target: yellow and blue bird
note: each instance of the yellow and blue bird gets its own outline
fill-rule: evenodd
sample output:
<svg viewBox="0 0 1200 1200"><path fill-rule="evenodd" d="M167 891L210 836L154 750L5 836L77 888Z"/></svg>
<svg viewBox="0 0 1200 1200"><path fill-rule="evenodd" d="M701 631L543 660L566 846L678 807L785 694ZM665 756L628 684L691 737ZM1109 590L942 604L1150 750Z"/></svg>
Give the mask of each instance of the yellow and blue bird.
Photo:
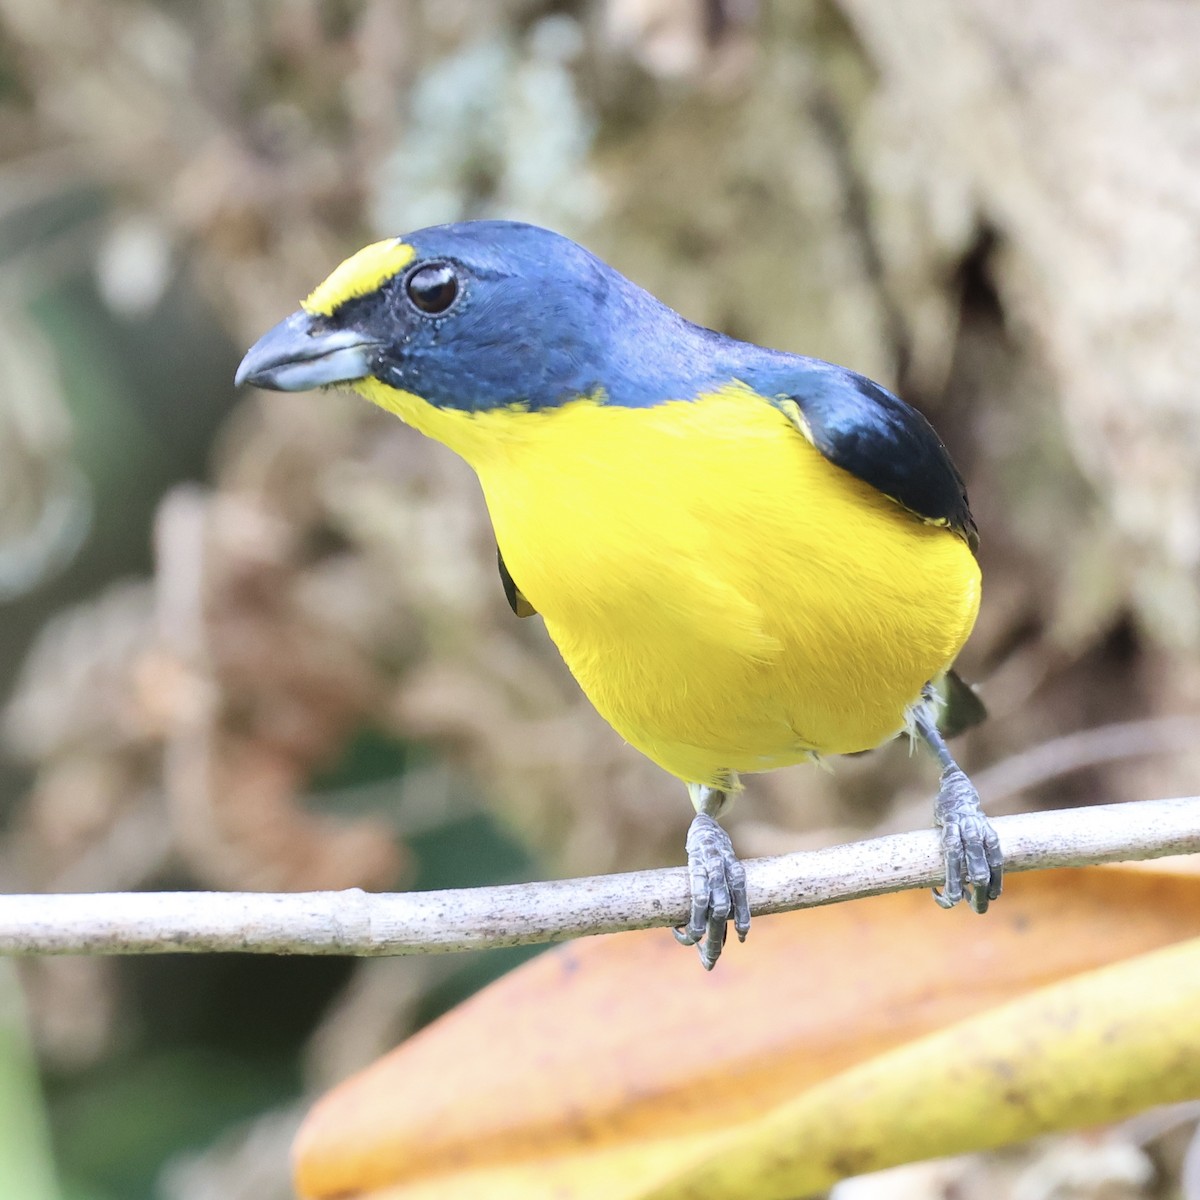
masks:
<svg viewBox="0 0 1200 1200"><path fill-rule="evenodd" d="M517 616L537 614L593 705L629 743L686 784L696 812L687 839L691 919L675 934L714 966L731 918L741 939L751 922L744 871L718 819L739 787L738 774L871 749L905 732L929 745L943 767L934 817L942 832L946 877L936 899L947 908L965 897L981 913L1001 890L1002 854L971 783L954 762L938 729L935 688L948 674L976 619L981 589L976 530L961 477L926 418L885 389L843 366L745 343L691 323L575 243L540 227L505 221L473 221L431 228L368 246L343 263L244 357L236 380L290 392L343 383L464 457L479 477L497 540L502 584Z"/></svg>

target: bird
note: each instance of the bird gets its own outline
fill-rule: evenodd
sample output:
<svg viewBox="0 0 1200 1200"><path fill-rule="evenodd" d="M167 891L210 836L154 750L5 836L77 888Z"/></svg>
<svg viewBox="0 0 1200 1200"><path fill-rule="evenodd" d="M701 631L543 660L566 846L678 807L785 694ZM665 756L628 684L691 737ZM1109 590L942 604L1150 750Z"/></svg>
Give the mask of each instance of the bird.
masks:
<svg viewBox="0 0 1200 1200"><path fill-rule="evenodd" d="M904 734L930 748L941 770L934 812L946 874L936 901L984 912L1003 887L1003 853L971 782L952 757L938 723L939 695L951 694L965 713L977 701L952 667L976 620L981 594L977 531L962 479L933 427L918 411L864 375L822 360L751 344L691 322L575 242L550 230L516 221L474 220L436 226L370 244L347 259L244 355L235 382L288 392L345 385L463 457L479 478L495 536L502 589L517 616L541 615L545 629L591 704L627 742L685 785L695 810L687 836L688 920L673 932L711 970L723 950L730 922L744 941L751 918L745 869L719 820L741 787L740 775L872 749Z"/></svg>

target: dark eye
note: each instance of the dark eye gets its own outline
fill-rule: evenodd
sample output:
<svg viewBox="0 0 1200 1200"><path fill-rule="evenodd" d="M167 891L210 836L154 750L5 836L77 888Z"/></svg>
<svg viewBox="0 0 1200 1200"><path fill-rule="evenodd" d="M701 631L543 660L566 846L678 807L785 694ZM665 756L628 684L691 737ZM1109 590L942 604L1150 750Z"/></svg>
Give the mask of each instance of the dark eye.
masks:
<svg viewBox="0 0 1200 1200"><path fill-rule="evenodd" d="M446 311L456 298L459 288L457 277L452 267L446 264L436 264L422 267L414 272L406 282L407 294L414 305L424 313L437 314Z"/></svg>

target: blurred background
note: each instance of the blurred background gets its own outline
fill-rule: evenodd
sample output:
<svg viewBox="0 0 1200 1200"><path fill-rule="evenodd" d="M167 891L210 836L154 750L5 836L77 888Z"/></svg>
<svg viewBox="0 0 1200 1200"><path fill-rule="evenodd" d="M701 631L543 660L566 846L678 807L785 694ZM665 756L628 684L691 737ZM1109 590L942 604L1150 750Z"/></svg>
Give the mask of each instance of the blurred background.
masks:
<svg viewBox="0 0 1200 1200"><path fill-rule="evenodd" d="M506 0L208 0L0 0L0 890L405 888L460 885L680 863L689 807L681 789L619 741L582 699L539 627L508 612L477 484L451 455L351 396L235 394L231 378L243 350L359 244L433 223L492 215L532 220L575 237L694 320L764 343L840 361L898 390L932 418L966 477L982 536L985 607L960 667L979 684L993 717L959 745L993 812L1192 793L1200 770L1200 6L1175 2L769 0ZM0 1196L78 1200L271 1200L288 1196L286 1145L305 1102L522 957L496 954L362 963L222 957L27 961L0 973ZM730 827L745 856L928 824L934 770L896 744L867 756L751 780ZM1104 1196L1165 1194L1160 1164Z"/></svg>

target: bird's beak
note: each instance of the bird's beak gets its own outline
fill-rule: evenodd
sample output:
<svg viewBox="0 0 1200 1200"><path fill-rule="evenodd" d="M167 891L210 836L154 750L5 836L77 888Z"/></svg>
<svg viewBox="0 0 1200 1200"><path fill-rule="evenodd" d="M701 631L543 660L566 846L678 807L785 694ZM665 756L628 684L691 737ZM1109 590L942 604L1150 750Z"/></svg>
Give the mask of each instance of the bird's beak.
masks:
<svg viewBox="0 0 1200 1200"><path fill-rule="evenodd" d="M380 345L363 334L350 330L323 330L318 328L318 319L298 310L261 337L245 355L236 373L235 384L249 383L259 387L283 391L302 391L326 385L348 382L366 377L371 373L373 358Z"/></svg>

